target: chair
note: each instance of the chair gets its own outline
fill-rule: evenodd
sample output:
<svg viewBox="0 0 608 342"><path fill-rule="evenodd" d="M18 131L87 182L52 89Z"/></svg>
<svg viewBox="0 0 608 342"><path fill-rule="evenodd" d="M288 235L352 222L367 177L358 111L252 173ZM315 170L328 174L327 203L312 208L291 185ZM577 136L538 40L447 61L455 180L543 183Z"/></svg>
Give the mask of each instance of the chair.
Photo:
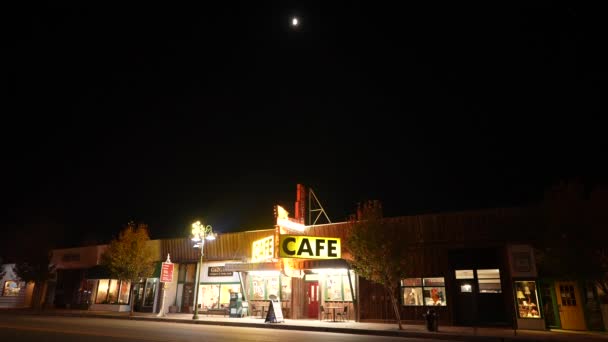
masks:
<svg viewBox="0 0 608 342"><path fill-rule="evenodd" d="M347 320L349 319L348 314L348 305L344 306L344 311L342 312L337 312L336 315L340 317L341 320Z"/></svg>
<svg viewBox="0 0 608 342"><path fill-rule="evenodd" d="M326 311L325 310L323 305L320 306L321 318L322 320L328 318L326 317L330 315L330 313Z"/></svg>
<svg viewBox="0 0 608 342"><path fill-rule="evenodd" d="M252 316L258 316L258 314L261 318L261 309L257 308L255 304L252 303L251 306L251 312Z"/></svg>

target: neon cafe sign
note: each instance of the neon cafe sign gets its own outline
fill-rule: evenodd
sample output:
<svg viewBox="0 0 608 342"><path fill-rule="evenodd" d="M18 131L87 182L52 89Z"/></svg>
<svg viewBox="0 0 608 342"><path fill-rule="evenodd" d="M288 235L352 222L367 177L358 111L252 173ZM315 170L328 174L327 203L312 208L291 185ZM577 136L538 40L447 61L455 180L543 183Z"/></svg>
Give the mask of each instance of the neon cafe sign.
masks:
<svg viewBox="0 0 608 342"><path fill-rule="evenodd" d="M294 258L317 259L337 259L341 258L341 243L340 238L321 237L311 236L285 235L280 235L279 242L279 256L283 258Z"/></svg>

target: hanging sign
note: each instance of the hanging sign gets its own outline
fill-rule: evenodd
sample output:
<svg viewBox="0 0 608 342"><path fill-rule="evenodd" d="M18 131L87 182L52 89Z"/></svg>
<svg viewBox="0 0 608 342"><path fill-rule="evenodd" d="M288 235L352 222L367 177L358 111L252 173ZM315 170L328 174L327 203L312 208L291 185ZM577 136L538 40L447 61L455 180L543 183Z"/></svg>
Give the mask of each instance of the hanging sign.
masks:
<svg viewBox="0 0 608 342"><path fill-rule="evenodd" d="M162 264L160 281L162 282L166 282L170 283L173 282L173 277L174 265L173 263L169 263L163 262Z"/></svg>

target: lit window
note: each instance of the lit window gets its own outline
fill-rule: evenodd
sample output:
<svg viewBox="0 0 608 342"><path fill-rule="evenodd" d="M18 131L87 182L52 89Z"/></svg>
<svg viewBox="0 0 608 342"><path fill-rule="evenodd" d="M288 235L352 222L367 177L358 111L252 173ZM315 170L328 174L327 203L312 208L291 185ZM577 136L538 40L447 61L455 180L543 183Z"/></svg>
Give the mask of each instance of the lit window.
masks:
<svg viewBox="0 0 608 342"><path fill-rule="evenodd" d="M478 269L477 272L479 293L500 293L502 292L500 276L500 269Z"/></svg>
<svg viewBox="0 0 608 342"><path fill-rule="evenodd" d="M540 310L538 304L538 296L536 288L536 281L515 281L515 290L516 298L518 306L518 314L519 318L541 318Z"/></svg>
<svg viewBox="0 0 608 342"><path fill-rule="evenodd" d="M407 278L401 280L401 294L404 307L405 306L446 306L447 304L445 292L445 282L443 277L435 277L433 278Z"/></svg>
<svg viewBox="0 0 608 342"><path fill-rule="evenodd" d="M3 287L2 295L5 296L18 296L21 288L20 283L16 281L11 280L7 280L9 281L6 281Z"/></svg>

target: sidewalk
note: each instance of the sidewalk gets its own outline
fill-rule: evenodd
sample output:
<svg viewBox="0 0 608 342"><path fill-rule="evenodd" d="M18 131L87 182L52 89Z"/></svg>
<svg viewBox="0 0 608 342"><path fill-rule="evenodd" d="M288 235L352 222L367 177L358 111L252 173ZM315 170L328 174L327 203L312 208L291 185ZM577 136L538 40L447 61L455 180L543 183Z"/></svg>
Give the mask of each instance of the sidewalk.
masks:
<svg viewBox="0 0 608 342"><path fill-rule="evenodd" d="M0 310L0 314L17 313L31 315L65 316L70 317L88 317L118 319L127 319L147 321L169 322L189 324L202 324L243 327L330 332L368 335L425 338L460 341L505 341L548 341L563 342L570 341L593 342L608 342L608 333L604 332L539 331L525 330L517 330L515 335L514 330L503 328L477 328L454 326L439 326L439 332L428 332L425 325L409 324L403 324L403 330L399 330L396 323L376 323L348 321L344 322L338 322L300 319L296 320L287 319L282 323L265 323L263 318L235 318L200 315L198 320L192 320L192 314L176 313L161 317L151 313L135 313L130 318L128 312L99 312L83 310L53 309L48 309L37 311L26 309L14 309L12 310Z"/></svg>

